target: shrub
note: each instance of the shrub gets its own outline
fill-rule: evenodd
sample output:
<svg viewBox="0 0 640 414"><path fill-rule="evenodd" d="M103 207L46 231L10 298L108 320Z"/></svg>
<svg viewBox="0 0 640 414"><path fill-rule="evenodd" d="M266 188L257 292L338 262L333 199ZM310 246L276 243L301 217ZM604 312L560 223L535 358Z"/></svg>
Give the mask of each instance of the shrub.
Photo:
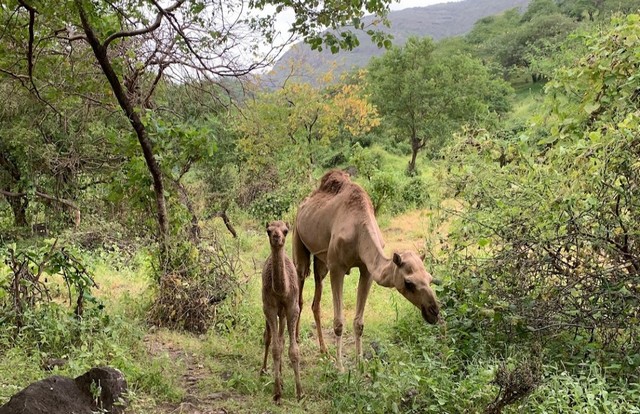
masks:
<svg viewBox="0 0 640 414"><path fill-rule="evenodd" d="M220 239L214 238L211 244L194 245L191 241L176 242L168 247L168 251L156 254L160 261L156 266L155 274L159 284L156 298L150 310L150 320L157 325L199 333L205 332L215 323L216 307L238 289L238 253L229 253L230 247L223 244Z"/></svg>
<svg viewBox="0 0 640 414"><path fill-rule="evenodd" d="M252 203L249 209L250 214L260 222L263 223L269 222L277 219L281 219L290 209L293 203L294 199L292 192L287 189L280 190L274 190L266 193Z"/></svg>
<svg viewBox="0 0 640 414"><path fill-rule="evenodd" d="M370 181L373 177L373 176L381 171L383 167L383 153L380 149L373 147L364 148L357 142L352 148L352 155L349 161L350 164L354 166L357 170L358 175Z"/></svg>
<svg viewBox="0 0 640 414"><path fill-rule="evenodd" d="M372 201L374 210L377 214L398 197L400 185L400 179L397 174L385 172L377 172L366 185L366 189Z"/></svg>

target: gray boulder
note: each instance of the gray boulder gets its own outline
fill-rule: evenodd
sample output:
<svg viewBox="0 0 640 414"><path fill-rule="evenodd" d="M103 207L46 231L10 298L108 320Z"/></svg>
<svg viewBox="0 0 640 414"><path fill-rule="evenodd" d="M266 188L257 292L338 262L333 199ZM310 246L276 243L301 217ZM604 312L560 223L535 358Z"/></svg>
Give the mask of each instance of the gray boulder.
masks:
<svg viewBox="0 0 640 414"><path fill-rule="evenodd" d="M117 414L123 413L127 403L124 398L127 388L127 384L123 375L119 370L108 367L93 368L86 373L74 379L60 376L53 376L33 383L13 396L8 403L0 407L0 414L91 414L101 409L108 413Z"/></svg>

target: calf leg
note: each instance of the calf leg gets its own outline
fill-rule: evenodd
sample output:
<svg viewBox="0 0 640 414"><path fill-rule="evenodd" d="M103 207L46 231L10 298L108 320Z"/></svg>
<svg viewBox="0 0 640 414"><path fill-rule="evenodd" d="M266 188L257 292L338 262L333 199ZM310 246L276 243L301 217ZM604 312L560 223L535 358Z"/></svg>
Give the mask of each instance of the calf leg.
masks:
<svg viewBox="0 0 640 414"><path fill-rule="evenodd" d="M260 371L260 375L264 375L267 374L267 362L269 353L269 349L271 344L271 331L268 323L266 323L266 324L263 336L264 345L265 349L264 354L263 363L262 367Z"/></svg>
<svg viewBox="0 0 640 414"><path fill-rule="evenodd" d="M281 363L282 344L281 340L278 336L279 329L278 328L278 315L274 312L266 315L269 328L272 334L271 343L273 359L274 385L274 394L273 398L275 402L279 404L281 400L282 392Z"/></svg>

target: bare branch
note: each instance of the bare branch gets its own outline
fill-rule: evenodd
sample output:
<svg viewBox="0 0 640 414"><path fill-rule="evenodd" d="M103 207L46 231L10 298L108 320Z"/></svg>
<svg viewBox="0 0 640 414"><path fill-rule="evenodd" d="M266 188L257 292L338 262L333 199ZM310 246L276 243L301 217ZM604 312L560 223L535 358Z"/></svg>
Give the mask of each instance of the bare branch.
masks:
<svg viewBox="0 0 640 414"><path fill-rule="evenodd" d="M162 8L157 2L154 2L159 11L156 17L154 22L149 26L134 30L117 32L107 37L103 44L106 49L110 43L114 40L119 38L130 37L136 36L149 33L154 31L160 27L163 17L168 14L174 11L182 5L186 0L178 0L177 2L170 6L166 8Z"/></svg>
<svg viewBox="0 0 640 414"><path fill-rule="evenodd" d="M78 206L73 202L69 200L62 198L50 195L39 191L35 191L35 195L41 198L60 203L69 207L79 212L80 210ZM8 197L14 197L14 198L27 196L29 194L26 192L12 192L0 189L0 194L4 195Z"/></svg>
<svg viewBox="0 0 640 414"><path fill-rule="evenodd" d="M166 66L161 66L158 71L147 94L142 103L144 108L150 108L151 104L151 98L153 94L163 75L164 70Z"/></svg>
<svg viewBox="0 0 640 414"><path fill-rule="evenodd" d="M0 73L7 75L15 79L20 81L23 85L24 86L26 86L24 82L28 80L29 79L27 76L23 75L16 74L14 73L1 68L0 69Z"/></svg>

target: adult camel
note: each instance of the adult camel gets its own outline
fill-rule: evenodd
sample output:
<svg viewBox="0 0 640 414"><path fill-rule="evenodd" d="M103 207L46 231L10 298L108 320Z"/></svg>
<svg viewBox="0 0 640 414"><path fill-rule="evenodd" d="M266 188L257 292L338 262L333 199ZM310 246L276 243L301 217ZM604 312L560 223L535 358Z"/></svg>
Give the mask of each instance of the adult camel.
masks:
<svg viewBox="0 0 640 414"><path fill-rule="evenodd" d="M347 173L335 169L323 175L318 189L303 201L299 207L295 223L293 239L293 259L300 282L300 292L299 305L302 310L302 292L305 279L309 274L312 254L314 258L315 293L312 306L320 348L323 353L327 352L321 328L320 307L323 279L329 272L333 299L334 317L333 327L336 338L337 366L342 371L343 295L343 283L345 275L354 267L359 268L360 274L357 291L356 312L353 325L357 358L362 356L361 339L364 327L363 314L366 301L373 281L384 287L396 289L421 311L423 318L432 325L438 321L439 308L435 294L430 286L433 277L425 270L421 257L410 251L394 253L392 259L386 257L383 250L384 243L369 196L360 186L352 182Z"/></svg>

